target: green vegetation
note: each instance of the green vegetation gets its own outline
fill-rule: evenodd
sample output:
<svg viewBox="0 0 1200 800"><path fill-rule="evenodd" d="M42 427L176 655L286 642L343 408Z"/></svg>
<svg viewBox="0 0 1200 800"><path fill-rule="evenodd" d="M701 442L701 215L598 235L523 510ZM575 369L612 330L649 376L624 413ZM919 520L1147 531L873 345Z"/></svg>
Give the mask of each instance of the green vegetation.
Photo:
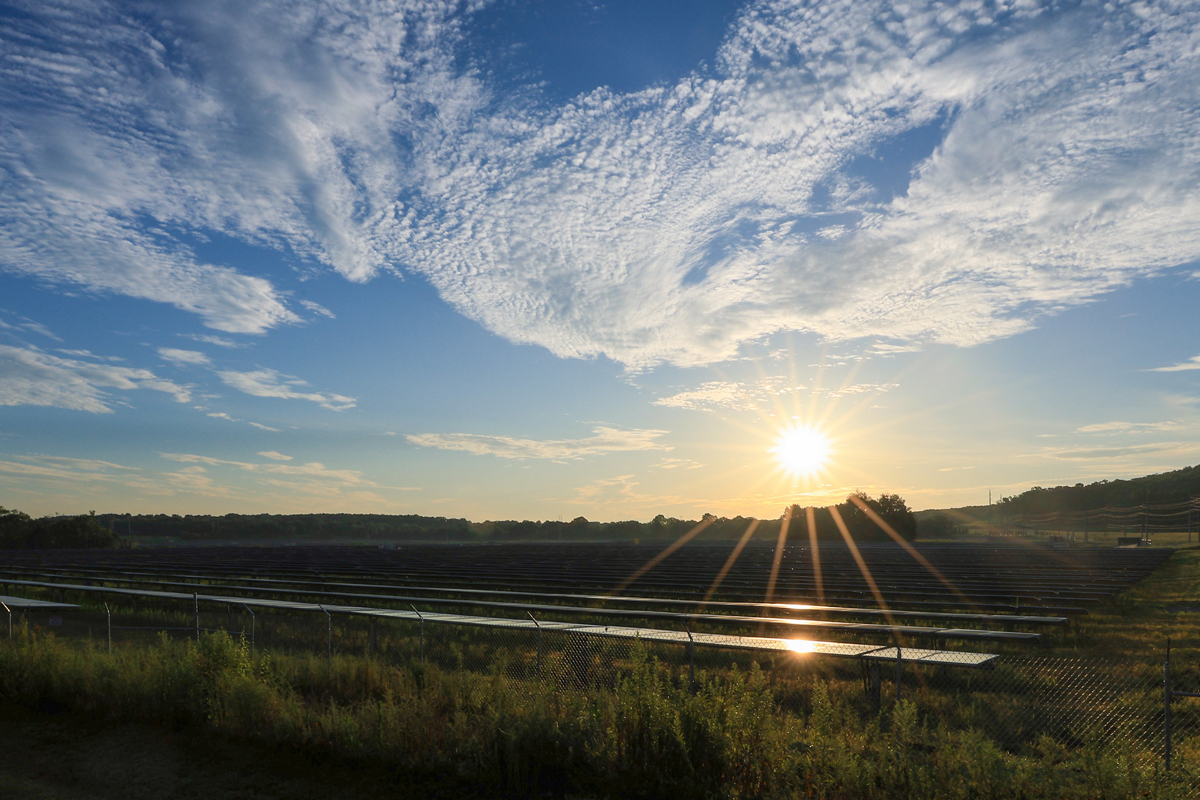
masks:
<svg viewBox="0 0 1200 800"><path fill-rule="evenodd" d="M1192 531L1191 542L1200 541L1200 470L1199 466L1125 480L1109 480L1048 488L1037 486L1017 495L1001 498L996 504L923 511L917 514L923 538L955 538L965 535L1001 532L1014 528L1025 531L1052 531L1070 536L1076 541L1114 545L1118 535L1138 536L1144 532L1155 544L1172 546L1189 542L1188 531Z"/></svg>
<svg viewBox="0 0 1200 800"><path fill-rule="evenodd" d="M218 541L416 541L431 542L465 541L486 542L537 541L647 541L677 539L703 523L708 523L698 537L701 541L737 540L753 522L750 517L718 517L707 513L698 521L658 515L647 523L634 520L598 522L579 517L569 521L510 520L473 522L463 519L409 515L358 514L244 515L153 515L101 514L95 518L100 525L131 538L171 539L183 542ZM863 493L854 494L907 539L917 538L917 520L900 495L884 494L877 500ZM870 540L888 539L849 498L837 507L855 538ZM816 508L815 513L819 539L841 539L828 509ZM762 521L756 536L772 540L778 535L780 519ZM805 510L793 505L789 513L803 525Z"/></svg>
<svg viewBox="0 0 1200 800"><path fill-rule="evenodd" d="M0 549L85 548L110 548L123 546L122 538L106 527L101 525L94 512L84 515L72 517L50 517L33 520L25 513L0 506Z"/></svg>
<svg viewBox="0 0 1200 800"><path fill-rule="evenodd" d="M892 541L891 537L863 510L864 506L873 512L903 538L910 541L916 539L918 531L917 519L901 496L894 494L882 494L877 500L862 492L856 492L840 504L834 506L850 534L857 541ZM811 508L817 538L823 540L841 540L842 536L830 507ZM808 510L795 504L790 510L794 525L799 523L802 537Z"/></svg>
<svg viewBox="0 0 1200 800"><path fill-rule="evenodd" d="M1035 487L1018 495L1002 498L997 505L998 512L1007 516L1044 514L1052 512L1065 513L1079 513L1108 506L1133 506L1146 502L1157 504L1185 502L1200 495L1200 465L1127 480L1104 480L1086 485L1078 483L1073 486L1060 486L1052 488Z"/></svg>
<svg viewBox="0 0 1200 800"><path fill-rule="evenodd" d="M18 625L14 642L0 642L0 704L81 714L115 728L135 722L246 743L267 752L273 762L319 760L329 773L384 769L428 784L470 782L504 794L536 792L614 797L655 796L881 798L1058 798L1189 797L1200 776L1195 737L1179 742L1175 770L1168 776L1146 750L1111 741L1096 730L1074 727L1005 749L988 732L999 722L1019 723L1029 701L1057 691L1053 679L1007 675L999 691L984 690L993 677L955 672L937 690L918 680L902 703L886 698L877 711L853 673L825 662L792 668L727 665L698 671L694 692L682 671L642 645L596 650L587 663L613 666L602 673L579 669L579 655L566 655L567 666L576 665L577 682L512 678L501 653L486 672L471 671L408 658L398 664L359 656L252 654L245 640L222 633L204 635L199 643L161 638L152 644L116 646L111 654Z"/></svg>

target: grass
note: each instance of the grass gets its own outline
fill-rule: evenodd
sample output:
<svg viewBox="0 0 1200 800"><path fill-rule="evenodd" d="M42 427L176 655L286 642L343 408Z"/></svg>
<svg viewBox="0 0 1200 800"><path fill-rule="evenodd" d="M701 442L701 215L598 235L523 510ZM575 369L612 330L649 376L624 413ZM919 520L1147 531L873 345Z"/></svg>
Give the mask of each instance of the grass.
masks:
<svg viewBox="0 0 1200 800"><path fill-rule="evenodd" d="M1172 638L1173 659L1200 665L1200 638L1197 634L1197 624L1200 620L1200 547L1178 550L1166 563L1147 578L1077 620L1069 631L1055 634L1050 652L1058 654L1085 653L1090 655L1159 654L1165 659L1166 639Z"/></svg>
<svg viewBox="0 0 1200 800"><path fill-rule="evenodd" d="M331 674L324 658L305 656L251 656L244 642L224 634L205 635L199 643L164 639L152 646L119 646L111 653L22 629L12 644L0 645L0 696L21 724L36 726L27 709L59 709L72 720L83 714L98 728L61 726L59 752L92 754L101 744L160 730L173 732L164 747L192 753L191 741L239 742L276 764L318 762L326 774L403 775L430 787L475 786L499 794L530 793L636 796L883 798L1050 797L1061 798L1186 797L1199 780L1194 753L1184 750L1171 776L1087 731L1069 745L1045 735L1019 752L1006 752L975 726L950 718L921 699L894 704L878 713L866 711L854 686L807 674L807 701L791 710L780 706L769 676L757 668L700 672L696 691L639 645L612 683L559 692L544 684L508 679L500 669L484 674L419 665L393 666L358 657L335 657ZM200 763L193 780L213 796L230 796L229 773ZM3 779L30 797L38 797L38 778L6 768ZM395 794L383 777L355 796ZM283 784L264 788L246 797L289 796ZM105 797L80 779L74 797Z"/></svg>
<svg viewBox="0 0 1200 800"><path fill-rule="evenodd" d="M1054 636L1054 646L986 673L908 669L903 702L895 703L886 671L881 705L868 701L853 662L806 662L787 655L763 660L761 669L750 657L706 651L692 691L681 647L599 644L583 652L547 635L542 680L538 678L529 638L448 626L427 626L424 663L418 663L414 625L377 630L380 657L365 658L366 627L347 639L356 654L314 655L302 651L324 642L324 628L296 618L274 630L281 648L253 655L238 635L212 634L195 641L144 636L105 652L101 642L56 638L40 628L19 625L14 643L0 642L0 794L10 798L305 797L509 796L513 795L880 798L1057 798L1192 797L1200 780L1200 700L1178 704L1175 771L1162 771L1153 710L1161 707L1161 654L1171 634L1179 688L1200 690L1200 650L1192 632L1200 589L1200 549L1178 551L1161 570ZM1060 657L1100 654L1110 659L1079 668L1124 689L1106 698L1089 682L1074 684ZM1048 724L1048 714L1104 710L1114 719L1145 719L1146 729L1119 735L1096 715ZM149 618L160 612L145 607L135 617ZM297 653L286 652L288 638L297 638Z"/></svg>

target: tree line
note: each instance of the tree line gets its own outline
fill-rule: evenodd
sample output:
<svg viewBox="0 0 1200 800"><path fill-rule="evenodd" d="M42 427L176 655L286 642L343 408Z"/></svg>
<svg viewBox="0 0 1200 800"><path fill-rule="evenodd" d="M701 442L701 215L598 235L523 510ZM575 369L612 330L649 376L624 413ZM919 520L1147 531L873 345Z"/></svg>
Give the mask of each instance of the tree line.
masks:
<svg viewBox="0 0 1200 800"><path fill-rule="evenodd" d="M34 519L22 512L0 506L0 549L85 548L114 548L124 545L123 539L109 528L101 524L94 511L86 515Z"/></svg>
<svg viewBox="0 0 1200 800"><path fill-rule="evenodd" d="M1131 479L1103 480L1086 485L1082 483L1046 488L1036 486L1017 495L1001 498L997 505L997 513L1006 517L1029 516L1052 513L1067 514L1079 514L1111 507L1133 507L1144 503L1155 504L1183 503L1200 496L1200 465Z"/></svg>
<svg viewBox="0 0 1200 800"><path fill-rule="evenodd" d="M33 519L20 512L0 508L0 548L77 547L115 547L130 539L168 539L179 543L217 541L261 541L294 542L314 541L443 542L582 541L654 541L679 539L703 524L696 541L737 541L755 520L743 516L723 517L707 514L698 519L681 519L660 514L648 522L633 520L598 522L579 516L569 521L495 520L476 522L458 518L373 514L269 514L181 515L91 514L82 516ZM917 520L899 495L883 494L877 499L858 492L836 506L837 516L826 507L812 508L815 536L822 540L841 540L837 518L857 541L887 541L891 539L863 508L868 509L906 540L917 538ZM775 542L784 519L789 519L789 540L807 541L808 510L797 505L787 508L779 518L758 521L755 540Z"/></svg>

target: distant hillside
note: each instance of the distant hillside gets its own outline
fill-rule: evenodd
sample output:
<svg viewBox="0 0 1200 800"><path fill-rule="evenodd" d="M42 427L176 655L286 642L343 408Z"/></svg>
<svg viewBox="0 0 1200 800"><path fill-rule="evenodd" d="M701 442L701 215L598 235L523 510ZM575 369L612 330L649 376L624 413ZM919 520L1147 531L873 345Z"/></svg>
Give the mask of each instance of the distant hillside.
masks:
<svg viewBox="0 0 1200 800"><path fill-rule="evenodd" d="M1034 487L1020 494L1002 498L991 507L985 505L923 511L917 515L922 524L939 516L965 524L986 522L1047 527L1057 524L1076 528L1086 523L1091 530L1130 528L1135 529L1145 524L1146 529L1179 529L1187 525L1187 514L1192 511L1196 525L1200 526L1200 465L1131 479L1105 480L1088 484L1078 483L1072 486Z"/></svg>

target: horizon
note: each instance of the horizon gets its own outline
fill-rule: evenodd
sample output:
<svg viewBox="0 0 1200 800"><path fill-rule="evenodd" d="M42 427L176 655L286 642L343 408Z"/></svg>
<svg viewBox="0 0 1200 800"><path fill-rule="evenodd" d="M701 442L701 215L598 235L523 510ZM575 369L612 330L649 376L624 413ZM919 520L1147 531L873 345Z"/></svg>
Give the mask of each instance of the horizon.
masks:
<svg viewBox="0 0 1200 800"><path fill-rule="evenodd" d="M991 2L945 9L933 3L517 0L232 6L201 0L152 7L79 1L52 8L24 2L0 13L0 435L0 504L30 513L236 514L375 513L490 520L776 517L786 506L839 504L851 492L899 494L914 511L984 505L1030 488L1143 477L1200 463L1200 140L1200 9Z"/></svg>

